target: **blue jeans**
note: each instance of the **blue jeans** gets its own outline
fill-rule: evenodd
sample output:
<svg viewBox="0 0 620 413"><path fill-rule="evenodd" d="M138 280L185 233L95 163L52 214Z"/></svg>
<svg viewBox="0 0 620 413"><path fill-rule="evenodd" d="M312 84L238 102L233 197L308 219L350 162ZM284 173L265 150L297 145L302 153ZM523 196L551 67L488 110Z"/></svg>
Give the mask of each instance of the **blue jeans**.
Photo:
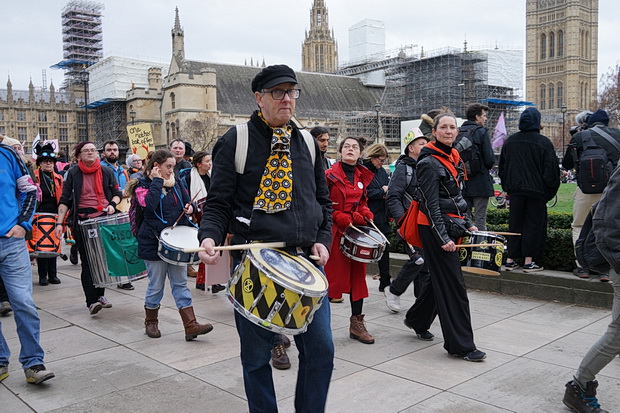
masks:
<svg viewBox="0 0 620 413"><path fill-rule="evenodd" d="M187 266L173 265L161 260L155 261L144 260L148 274L149 283L148 284L145 299L145 306L150 309L158 308L163 297L166 275L169 277L173 297L177 307L179 309L191 306L192 302L191 292L187 286Z"/></svg>
<svg viewBox="0 0 620 413"><path fill-rule="evenodd" d="M0 274L13 309L16 326L21 348L19 359L24 369L43 363L44 357L44 352L39 343L40 327L40 321L32 295L32 274L29 256L24 238L10 238L0 237ZM0 321L0 365L8 365L10 353L7 343L2 333Z"/></svg>
<svg viewBox="0 0 620 413"><path fill-rule="evenodd" d="M606 331L601 337L590 349L584 357L577 371L575 377L584 387L587 382L595 379L596 375L620 353L620 275L612 269L609 275L613 286L614 292L612 308L612 319Z"/></svg>

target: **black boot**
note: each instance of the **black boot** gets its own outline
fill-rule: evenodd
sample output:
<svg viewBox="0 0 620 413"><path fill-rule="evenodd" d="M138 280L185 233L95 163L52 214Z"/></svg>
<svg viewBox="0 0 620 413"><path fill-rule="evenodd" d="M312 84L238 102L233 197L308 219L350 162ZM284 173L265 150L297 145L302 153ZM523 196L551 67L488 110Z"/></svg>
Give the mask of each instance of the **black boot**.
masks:
<svg viewBox="0 0 620 413"><path fill-rule="evenodd" d="M76 244L73 244L70 249L70 255L69 257L70 261L73 265L77 265L78 263L78 248Z"/></svg>
<svg viewBox="0 0 620 413"><path fill-rule="evenodd" d="M596 380L587 382L585 389L575 380L571 380L566 385L566 389L563 401L565 405L574 411L580 413L608 413L608 411L601 409L596 397L596 390L598 386L598 382Z"/></svg>

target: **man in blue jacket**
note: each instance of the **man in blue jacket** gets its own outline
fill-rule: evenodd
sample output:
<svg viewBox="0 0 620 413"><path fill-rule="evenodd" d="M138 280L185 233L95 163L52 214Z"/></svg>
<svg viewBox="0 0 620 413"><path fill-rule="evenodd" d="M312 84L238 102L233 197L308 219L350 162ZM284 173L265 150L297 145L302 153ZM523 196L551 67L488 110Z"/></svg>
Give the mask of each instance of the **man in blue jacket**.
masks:
<svg viewBox="0 0 620 413"><path fill-rule="evenodd" d="M54 377L54 373L44 367L44 352L39 343L40 321L32 295L32 275L29 256L24 238L27 231L32 229L32 219L35 210L37 189L19 155L7 145L0 144L0 204L3 212L0 218L0 276L9 295L14 313L21 348L19 360L23 367L28 383L39 384ZM10 352L3 334L0 328L0 382L10 374L8 367Z"/></svg>

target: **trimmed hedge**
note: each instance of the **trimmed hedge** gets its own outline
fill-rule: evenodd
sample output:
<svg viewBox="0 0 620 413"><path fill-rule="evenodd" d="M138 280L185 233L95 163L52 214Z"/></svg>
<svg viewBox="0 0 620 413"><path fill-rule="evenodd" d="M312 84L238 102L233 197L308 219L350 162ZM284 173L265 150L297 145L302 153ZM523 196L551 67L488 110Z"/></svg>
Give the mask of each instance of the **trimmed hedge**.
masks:
<svg viewBox="0 0 620 413"><path fill-rule="evenodd" d="M556 212L548 212L548 226L546 246L543 261L538 263L547 269L571 272L575 267L575 261L572 238L572 231L571 227L572 219L572 214ZM508 232L508 224L509 210L493 208L487 211L487 228L489 231ZM396 234L396 222L391 222L393 232L389 238L391 243L389 251L399 253L405 253L405 247L404 243ZM521 260L519 264L524 264Z"/></svg>

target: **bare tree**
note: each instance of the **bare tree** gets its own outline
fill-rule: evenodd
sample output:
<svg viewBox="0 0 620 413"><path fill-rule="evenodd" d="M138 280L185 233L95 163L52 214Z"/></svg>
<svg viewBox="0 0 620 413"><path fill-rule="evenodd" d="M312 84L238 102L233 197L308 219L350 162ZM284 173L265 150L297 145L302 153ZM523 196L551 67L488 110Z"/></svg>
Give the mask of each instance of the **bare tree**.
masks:
<svg viewBox="0 0 620 413"><path fill-rule="evenodd" d="M184 121L180 129L180 137L185 141L191 143L192 147L195 151L211 151L218 137L218 130L219 116L215 113L201 113L194 118Z"/></svg>
<svg viewBox="0 0 620 413"><path fill-rule="evenodd" d="M620 64L617 64L615 68L610 68L608 72L601 77L602 91L599 96L599 107L607 111L610 118L610 126L617 127L620 125Z"/></svg>

